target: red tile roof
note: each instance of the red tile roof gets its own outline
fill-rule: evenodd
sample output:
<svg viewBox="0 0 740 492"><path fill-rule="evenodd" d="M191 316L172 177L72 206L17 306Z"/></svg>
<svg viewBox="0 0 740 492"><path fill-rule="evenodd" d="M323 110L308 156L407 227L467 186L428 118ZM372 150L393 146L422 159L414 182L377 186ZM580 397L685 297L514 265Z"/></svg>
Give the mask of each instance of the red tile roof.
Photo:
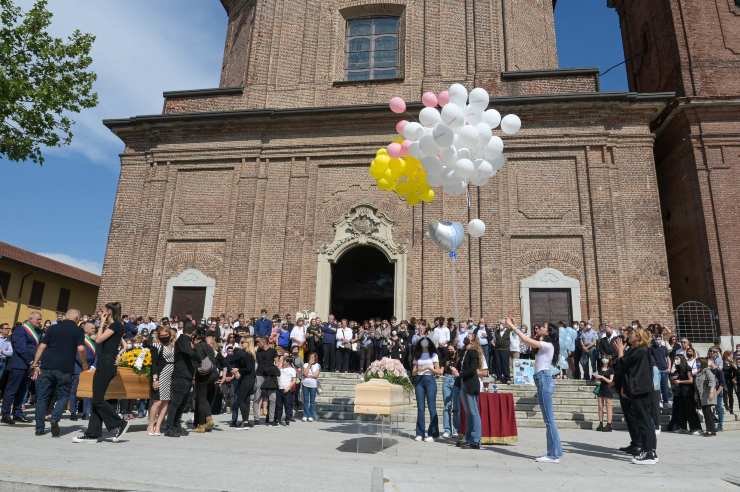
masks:
<svg viewBox="0 0 740 492"><path fill-rule="evenodd" d="M0 241L0 257L6 257L10 259L30 266L42 270L50 272L98 287L100 286L100 276L94 274L78 268L52 259L17 247L4 242Z"/></svg>

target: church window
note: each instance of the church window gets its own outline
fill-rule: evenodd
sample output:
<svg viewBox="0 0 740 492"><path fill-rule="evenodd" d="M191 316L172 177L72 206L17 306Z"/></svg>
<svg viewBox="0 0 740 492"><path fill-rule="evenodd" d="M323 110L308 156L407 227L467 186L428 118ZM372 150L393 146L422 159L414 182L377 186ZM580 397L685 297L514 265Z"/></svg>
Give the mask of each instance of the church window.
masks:
<svg viewBox="0 0 740 492"><path fill-rule="evenodd" d="M400 77L399 60L399 17L390 16L351 19L347 21L346 59L345 65L346 79L352 81L394 79Z"/></svg>

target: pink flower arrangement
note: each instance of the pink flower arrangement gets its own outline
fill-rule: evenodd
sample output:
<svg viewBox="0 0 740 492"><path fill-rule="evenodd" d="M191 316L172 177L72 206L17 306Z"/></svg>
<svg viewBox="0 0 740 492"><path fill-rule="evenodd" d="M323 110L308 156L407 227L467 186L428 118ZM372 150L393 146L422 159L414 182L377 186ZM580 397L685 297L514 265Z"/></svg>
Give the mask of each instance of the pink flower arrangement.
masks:
<svg viewBox="0 0 740 492"><path fill-rule="evenodd" d="M385 357L380 360L372 362L365 374L365 381L372 379L384 379L393 384L400 385L407 391L411 391L413 386L402 363L398 360Z"/></svg>

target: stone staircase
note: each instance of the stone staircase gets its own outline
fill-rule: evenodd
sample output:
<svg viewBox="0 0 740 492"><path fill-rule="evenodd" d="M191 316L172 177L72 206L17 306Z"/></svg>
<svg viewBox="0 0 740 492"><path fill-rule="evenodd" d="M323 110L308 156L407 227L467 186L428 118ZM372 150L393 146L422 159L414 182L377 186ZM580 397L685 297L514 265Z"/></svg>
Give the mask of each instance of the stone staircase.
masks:
<svg viewBox="0 0 740 492"><path fill-rule="evenodd" d="M577 380L557 380L553 403L558 428L569 429L595 429L599 424L598 415L597 399L593 394L594 385L589 382ZM357 418L354 412L354 386L362 381L362 376L355 374L321 373L321 392L317 399L317 412L320 418L328 420L353 420ZM517 426L522 427L545 427L537 401L535 386L497 385L498 392L513 393L516 406ZM400 421L410 423L416 422L416 407L414 395L411 393L409 405L399 415ZM619 402L615 398L613 424L616 430L625 430L626 426ZM740 430L739 416L725 412L725 430ZM442 378L438 380L437 408L441 424L443 407L442 392ZM670 409L664 409L661 419L663 425L668 425L670 418Z"/></svg>

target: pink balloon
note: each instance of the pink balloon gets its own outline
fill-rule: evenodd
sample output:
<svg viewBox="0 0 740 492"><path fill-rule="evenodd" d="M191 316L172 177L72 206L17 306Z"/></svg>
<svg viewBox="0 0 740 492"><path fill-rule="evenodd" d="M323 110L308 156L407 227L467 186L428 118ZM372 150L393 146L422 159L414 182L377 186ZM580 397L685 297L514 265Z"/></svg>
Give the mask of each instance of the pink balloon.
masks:
<svg viewBox="0 0 740 492"><path fill-rule="evenodd" d="M405 120L399 120L395 127L396 131L399 135L402 135L405 128L409 121Z"/></svg>
<svg viewBox="0 0 740 492"><path fill-rule="evenodd" d="M442 107L449 103L450 99L449 93L446 89L445 91L440 92L437 97L437 101L439 106Z"/></svg>
<svg viewBox="0 0 740 492"><path fill-rule="evenodd" d="M404 100L397 96L391 99L389 104L391 111L398 114L402 113L406 111L406 104Z"/></svg>
<svg viewBox="0 0 740 492"><path fill-rule="evenodd" d="M424 93L422 97L422 101L425 107L436 107L438 103L438 98L433 92L429 91Z"/></svg>
<svg viewBox="0 0 740 492"><path fill-rule="evenodd" d="M402 149L402 155L406 155L409 153L409 149L412 143L412 142L408 140L404 140L401 145Z"/></svg>
<svg viewBox="0 0 740 492"><path fill-rule="evenodd" d="M402 145L398 143L395 142L388 145L388 154L392 157L397 158L401 156L402 154Z"/></svg>

